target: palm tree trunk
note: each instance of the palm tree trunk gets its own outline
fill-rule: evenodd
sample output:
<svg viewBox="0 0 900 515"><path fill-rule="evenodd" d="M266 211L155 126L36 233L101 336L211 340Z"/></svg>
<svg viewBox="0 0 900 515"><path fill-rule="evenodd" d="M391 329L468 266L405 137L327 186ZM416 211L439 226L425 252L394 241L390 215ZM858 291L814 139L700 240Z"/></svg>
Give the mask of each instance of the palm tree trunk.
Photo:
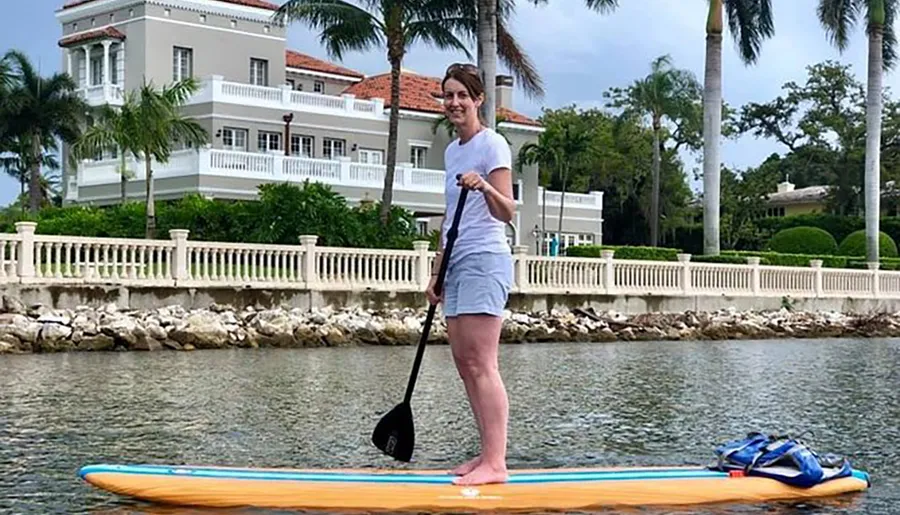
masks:
<svg viewBox="0 0 900 515"><path fill-rule="evenodd" d="M146 194L146 232L145 237L148 239L154 239L156 230L155 203L152 172L152 155L148 152L144 152L145 160Z"/></svg>
<svg viewBox="0 0 900 515"><path fill-rule="evenodd" d="M719 143L721 131L722 76L722 35L723 23L722 0L711 0L707 25L707 32L704 88L703 147L703 178L704 182L703 201L704 255L718 255L720 251L719 219L720 201L720 164Z"/></svg>
<svg viewBox="0 0 900 515"><path fill-rule="evenodd" d="M477 15L478 31L478 66L481 72L485 88L484 101L481 107L481 115L484 125L492 129L496 129L496 97L495 92L497 61L497 0L478 0L478 11Z"/></svg>
<svg viewBox="0 0 900 515"><path fill-rule="evenodd" d="M41 160L42 154L41 138L39 132L32 135L32 162L30 163L29 188L29 198L30 210L33 214L39 211L41 204Z"/></svg>
<svg viewBox="0 0 900 515"><path fill-rule="evenodd" d="M20 186L20 201L21 209L23 213L27 211L26 202L25 200L26 182L27 177L24 171L20 171L20 180L19 178Z"/></svg>
<svg viewBox="0 0 900 515"><path fill-rule="evenodd" d="M650 220L650 246L654 247L658 246L659 232L660 175L660 164L661 160L660 149L660 120L656 116L653 121L653 150L652 173L651 209Z"/></svg>
<svg viewBox="0 0 900 515"><path fill-rule="evenodd" d="M546 201L547 186L544 186L542 193L542 215L541 230L540 239L541 237L540 246L540 255L544 255L544 243L546 232L546 213L547 199Z"/></svg>
<svg viewBox="0 0 900 515"><path fill-rule="evenodd" d="M121 203L123 204L126 202L127 198L126 190L127 186L127 180L125 168L126 164L125 158L125 154L124 150L120 148L120 185Z"/></svg>
<svg viewBox="0 0 900 515"><path fill-rule="evenodd" d="M866 113L866 148L864 186L865 196L865 221L867 262L879 263L879 233L880 197L880 157L883 61L883 24L873 23L870 27L868 55L868 67Z"/></svg>
<svg viewBox="0 0 900 515"><path fill-rule="evenodd" d="M391 65L391 93L388 144L388 149L380 215L382 225L387 226L391 207L394 178L397 156L400 91L400 80L402 53L393 48L388 51ZM392 45L400 45L400 42L396 42Z"/></svg>
<svg viewBox="0 0 900 515"><path fill-rule="evenodd" d="M559 245L562 246L562 231L564 212L564 201L566 188L568 169L569 168L568 161L566 161L562 168L560 205L558 219L558 229L557 233L558 235Z"/></svg>

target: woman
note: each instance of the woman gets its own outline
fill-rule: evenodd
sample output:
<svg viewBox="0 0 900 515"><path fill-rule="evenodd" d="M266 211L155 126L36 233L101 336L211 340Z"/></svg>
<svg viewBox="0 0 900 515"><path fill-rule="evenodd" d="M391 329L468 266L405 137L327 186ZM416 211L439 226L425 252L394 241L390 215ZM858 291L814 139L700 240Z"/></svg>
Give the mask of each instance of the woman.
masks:
<svg viewBox="0 0 900 515"><path fill-rule="evenodd" d="M447 146L444 158L446 177L445 183L446 213L442 225L441 249L433 265L431 281L426 292L431 303L442 302L447 324L448 339L456 367L463 381L481 437L482 451L480 455L453 470L455 484L466 485L505 482L507 478L506 460L508 403L506 392L498 368L498 354L502 317L512 280L512 259L505 232L506 223L512 219L515 209L512 191L511 152L506 140L492 129L483 126L478 114L484 98L484 87L477 69L471 65L456 64L449 67L442 82L443 104L447 118L455 126L458 137ZM441 298L435 296L434 285L443 256L442 252L460 191L462 187L470 189L460 220L457 239L450 255Z"/></svg>

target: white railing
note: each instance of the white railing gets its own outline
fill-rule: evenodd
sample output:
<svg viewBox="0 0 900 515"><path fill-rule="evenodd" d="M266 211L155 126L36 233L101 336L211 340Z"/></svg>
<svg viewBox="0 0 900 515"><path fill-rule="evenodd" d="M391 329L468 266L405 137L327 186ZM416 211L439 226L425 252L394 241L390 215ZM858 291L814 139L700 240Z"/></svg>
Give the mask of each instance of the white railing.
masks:
<svg viewBox="0 0 900 515"><path fill-rule="evenodd" d="M166 164L153 163L154 177L158 179L162 178L205 175L300 183L307 180L338 186L372 188L379 189L383 187L386 166L353 162L347 156L331 160L288 156L278 153L245 152L208 148L196 150L182 150L173 152ZM395 167L394 188L398 190L443 195L445 175L443 170L415 168L409 163L400 163ZM120 164L119 159L106 159L95 161L82 161L77 183L69 184L70 198L78 199L78 186L93 186L107 184L118 184L121 179L118 171ZM565 193L565 208L570 214L573 209L603 211L602 192L594 192L587 194ZM129 156L125 164L127 170L132 173L133 180L142 180L146 177L144 163ZM547 202L549 206L559 206L561 194L556 191L547 191ZM543 200L542 189L539 189L538 202Z"/></svg>
<svg viewBox="0 0 900 515"><path fill-rule="evenodd" d="M0 234L0 283L52 284L87 284L184 287L282 288L349 291L422 292L427 285L434 256L426 241L415 241L411 250L367 249L317 246L317 236L301 236L297 245L276 245L191 241L186 230L171 230L169 239L157 240L37 235L34 222L19 222L16 234ZM677 262L614 260L612 251L604 251L601 258L550 257L527 255L525 247L516 246L513 253L514 273L513 293L598 295L705 296L820 298L900 298L900 272L878 270L877 266L865 270L822 268L822 261L812 260L809 267L760 266L758 257L747 257L747 264L694 263L688 254L680 254Z"/></svg>
<svg viewBox="0 0 900 515"><path fill-rule="evenodd" d="M92 106L97 106L105 104L109 104L115 106L121 106L124 101L124 90L123 86L116 84L101 84L99 85L85 86L78 89L77 91L88 104Z"/></svg>
<svg viewBox="0 0 900 515"><path fill-rule="evenodd" d="M219 103L231 103L246 106L269 108L288 111L324 114L376 120L387 120L389 115L384 112L384 99L376 98L371 100L357 99L351 93L338 96L292 90L289 85L274 87L259 86L250 84L225 81L223 76L214 75L201 81L199 89L187 103L194 104L214 102Z"/></svg>

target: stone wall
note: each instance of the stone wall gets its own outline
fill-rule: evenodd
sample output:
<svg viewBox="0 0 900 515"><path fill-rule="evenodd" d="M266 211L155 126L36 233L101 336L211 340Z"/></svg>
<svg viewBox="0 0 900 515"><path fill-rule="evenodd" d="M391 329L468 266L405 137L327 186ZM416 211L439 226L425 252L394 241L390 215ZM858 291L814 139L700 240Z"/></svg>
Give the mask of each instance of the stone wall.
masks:
<svg viewBox="0 0 900 515"><path fill-rule="evenodd" d="M80 306L99 307L112 303L121 308L144 310L169 305L179 305L187 309L204 309L212 304L229 305L239 309L251 306L265 308L284 306L307 311L313 308L420 309L426 305L424 294L416 292L402 292L322 290L209 287L202 288L129 286L8 284L1 289L3 293L21 300L26 305L42 305L52 309L73 309ZM892 313L900 311L900 298L850 298L838 297L802 298L695 295L677 296L655 295L599 295L528 293L515 293L510 296L508 307L512 312L547 312L553 309L591 308L597 311L614 311L625 314L703 312L732 308L742 311L761 311L776 310L786 307L800 311L829 311L854 314Z"/></svg>

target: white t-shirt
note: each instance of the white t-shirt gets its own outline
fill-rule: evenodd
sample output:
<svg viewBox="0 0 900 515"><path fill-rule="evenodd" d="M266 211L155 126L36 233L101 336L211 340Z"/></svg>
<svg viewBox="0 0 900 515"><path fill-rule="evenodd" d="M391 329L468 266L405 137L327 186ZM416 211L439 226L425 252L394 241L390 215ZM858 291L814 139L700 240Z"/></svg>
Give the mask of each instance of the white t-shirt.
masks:
<svg viewBox="0 0 900 515"><path fill-rule="evenodd" d="M479 173L486 181L489 173L498 168L512 168L511 150L505 138L493 130L484 128L466 143L461 145L458 138L448 144L444 155L445 171L445 188L446 210L442 226L442 245L446 246L447 232L451 227L459 196L462 190L461 186L457 185L457 175L473 171ZM510 253L510 248L506 240L505 223L497 219L491 214L482 192L475 190L469 190L461 215L457 236L450 258L450 265L467 254L475 252Z"/></svg>

